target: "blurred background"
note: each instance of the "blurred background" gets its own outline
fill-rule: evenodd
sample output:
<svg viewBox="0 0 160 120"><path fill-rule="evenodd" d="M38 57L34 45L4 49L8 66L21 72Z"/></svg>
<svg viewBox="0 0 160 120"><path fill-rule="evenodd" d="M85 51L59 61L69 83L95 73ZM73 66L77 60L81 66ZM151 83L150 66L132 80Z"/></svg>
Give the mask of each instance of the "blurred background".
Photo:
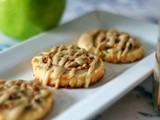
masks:
<svg viewBox="0 0 160 120"><path fill-rule="evenodd" d="M99 9L105 11L130 17L136 19L152 22L154 24L158 23L157 22L157 19L160 14L159 12L160 10L160 0L67 0L67 5L61 21L61 25L62 24L69 21L74 19L87 13L94 10ZM11 46L16 45L14 44L20 43L12 39L7 37L1 33L0 34L0 51L1 51L5 50Z"/></svg>
<svg viewBox="0 0 160 120"><path fill-rule="evenodd" d="M68 0L67 8L66 9L63 19L63 21L68 21L75 18L79 16L95 9L99 9L111 12L112 13L119 14L127 16L138 19L146 20L155 23L157 23L157 16L160 15L159 10L160 12L160 0Z"/></svg>

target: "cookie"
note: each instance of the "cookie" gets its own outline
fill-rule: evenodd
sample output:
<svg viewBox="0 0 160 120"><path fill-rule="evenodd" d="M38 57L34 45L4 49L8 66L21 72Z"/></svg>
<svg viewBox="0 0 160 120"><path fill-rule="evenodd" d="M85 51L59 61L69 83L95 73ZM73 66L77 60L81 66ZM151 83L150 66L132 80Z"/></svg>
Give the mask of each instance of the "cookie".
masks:
<svg viewBox="0 0 160 120"><path fill-rule="evenodd" d="M70 46L60 45L62 46L57 46L45 51L40 53L32 59L33 72L35 76L35 80L36 79L44 85L53 86L57 88L62 87L67 88L71 88L88 87L88 86L97 82L103 77L104 73L104 65L101 59L99 58L95 55L87 52L86 50L75 45L68 45Z"/></svg>
<svg viewBox="0 0 160 120"><path fill-rule="evenodd" d="M53 97L51 93L48 88L45 87L47 86L43 86L37 81L33 81L15 80L6 81L4 80L0 80L0 120L36 120L44 118L51 108L53 100Z"/></svg>
<svg viewBox="0 0 160 120"><path fill-rule="evenodd" d="M136 61L144 57L144 48L142 44L136 39L132 37L127 33L123 32L119 32L115 30L110 30L96 29L98 30L94 30L87 32L86 32L80 36L80 37L77 44L80 48L83 48L88 51L99 56L103 61L114 63L128 63Z"/></svg>

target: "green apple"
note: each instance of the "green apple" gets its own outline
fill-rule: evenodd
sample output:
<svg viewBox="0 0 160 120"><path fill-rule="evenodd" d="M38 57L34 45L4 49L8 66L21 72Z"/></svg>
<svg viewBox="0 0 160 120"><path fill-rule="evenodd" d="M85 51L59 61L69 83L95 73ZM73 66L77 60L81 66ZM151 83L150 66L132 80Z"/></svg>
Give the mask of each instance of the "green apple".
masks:
<svg viewBox="0 0 160 120"><path fill-rule="evenodd" d="M44 31L48 30L57 26L60 21L61 18L66 4L66 0L0 0L0 31L1 31L5 34L18 40L25 40L31 37Z"/></svg>

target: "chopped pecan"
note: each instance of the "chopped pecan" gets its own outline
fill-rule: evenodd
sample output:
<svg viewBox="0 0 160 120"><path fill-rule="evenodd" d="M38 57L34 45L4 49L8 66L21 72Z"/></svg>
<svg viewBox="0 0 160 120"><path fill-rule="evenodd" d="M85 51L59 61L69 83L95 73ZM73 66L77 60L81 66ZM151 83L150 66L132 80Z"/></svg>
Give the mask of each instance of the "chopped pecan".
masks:
<svg viewBox="0 0 160 120"><path fill-rule="evenodd" d="M43 63L47 63L48 62L48 58L46 57L42 59Z"/></svg>

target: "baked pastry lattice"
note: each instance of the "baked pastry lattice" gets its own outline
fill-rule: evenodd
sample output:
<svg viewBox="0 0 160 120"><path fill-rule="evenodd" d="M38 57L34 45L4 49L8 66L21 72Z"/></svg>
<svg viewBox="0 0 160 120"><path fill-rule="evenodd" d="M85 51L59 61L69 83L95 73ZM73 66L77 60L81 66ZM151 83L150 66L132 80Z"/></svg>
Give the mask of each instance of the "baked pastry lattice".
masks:
<svg viewBox="0 0 160 120"><path fill-rule="evenodd" d="M62 46L57 46L45 51L40 53L32 59L32 63L34 75L35 75L35 79L39 80L42 84L51 86L55 86L56 88L61 87L68 87L72 88L83 87L88 87L88 86L97 82L103 77L104 73L104 65L101 59L100 59L95 55L89 53L84 49L77 47L79 46L73 45L66 46L64 45L60 45Z"/></svg>
<svg viewBox="0 0 160 120"><path fill-rule="evenodd" d="M111 29L106 30L102 29L96 29L98 30L94 30L87 32L86 32L80 37L78 42L78 46L85 49L90 52L99 56L104 61L110 62L113 63L127 63L136 61L144 57L144 48L142 44L136 39L132 37L127 33L123 32L119 32L115 30L109 30Z"/></svg>
<svg viewBox="0 0 160 120"><path fill-rule="evenodd" d="M15 80L11 80L7 81L3 80L0 80L0 120L36 120L44 118L51 108L53 100L53 98L52 94L47 87L42 85L37 81L33 81Z"/></svg>

